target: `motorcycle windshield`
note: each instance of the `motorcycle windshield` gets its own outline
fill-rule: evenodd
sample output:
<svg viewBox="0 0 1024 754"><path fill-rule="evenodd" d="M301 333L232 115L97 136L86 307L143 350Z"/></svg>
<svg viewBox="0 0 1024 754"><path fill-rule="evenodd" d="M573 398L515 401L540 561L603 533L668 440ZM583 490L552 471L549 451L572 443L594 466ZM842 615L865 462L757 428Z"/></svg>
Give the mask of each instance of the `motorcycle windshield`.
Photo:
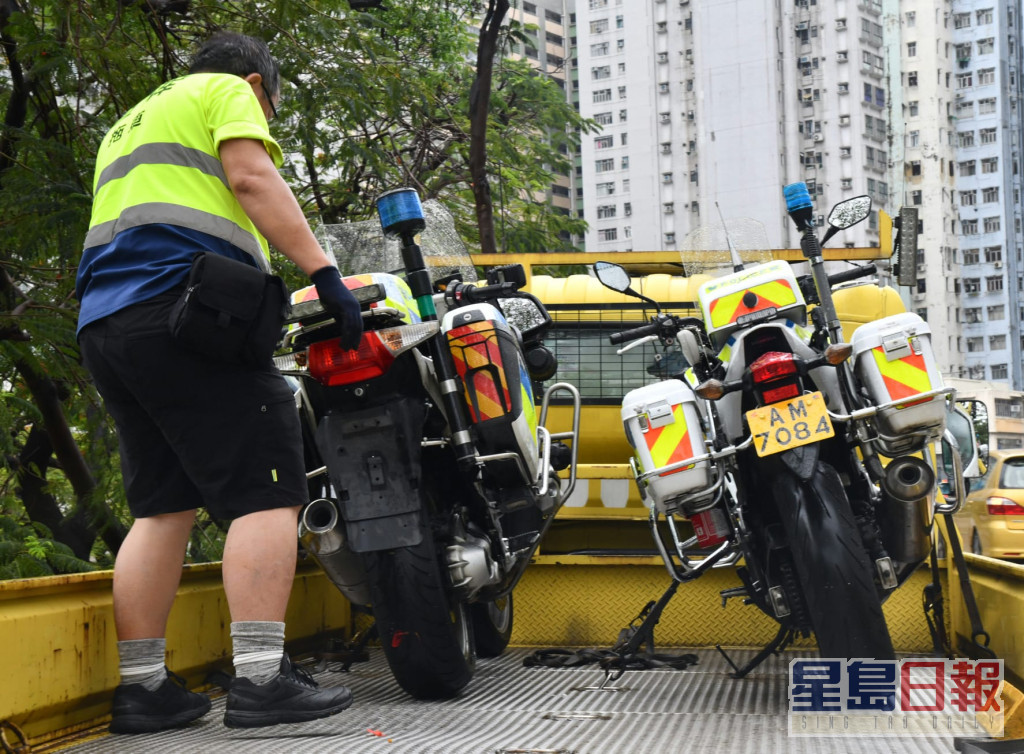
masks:
<svg viewBox="0 0 1024 754"><path fill-rule="evenodd" d="M724 225L720 223L699 226L685 235L681 248L681 258L685 274L689 277L700 275L715 277L733 273L735 268L734 255L730 249L730 245L743 265L747 267L773 260L766 230L763 224L756 220L748 218L727 219Z"/></svg>
<svg viewBox="0 0 1024 754"><path fill-rule="evenodd" d="M385 272L404 277L406 272L402 259L399 239L384 237L378 218L368 220L337 224L325 224L318 227L316 235L326 251L333 254L343 276L375 272ZM426 227L417 238L423 255L425 266L432 280L459 273L463 282L476 282L477 276L468 251L458 234L451 214L437 200L428 200L422 203Z"/></svg>

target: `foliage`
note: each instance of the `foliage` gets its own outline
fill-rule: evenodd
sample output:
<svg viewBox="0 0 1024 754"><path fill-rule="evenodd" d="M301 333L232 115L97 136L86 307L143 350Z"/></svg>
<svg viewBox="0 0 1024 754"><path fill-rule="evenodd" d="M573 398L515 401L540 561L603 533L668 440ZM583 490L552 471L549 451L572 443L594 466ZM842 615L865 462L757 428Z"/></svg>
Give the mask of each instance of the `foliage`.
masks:
<svg viewBox="0 0 1024 754"><path fill-rule="evenodd" d="M459 230L472 248L476 238L468 174L469 106L477 0L389 0L384 11L353 12L344 0L238 0L227 2L208 0L0 0L0 40L6 66L0 68L0 395L0 473L0 520L14 523L0 528L0 564L4 574L86 567L88 560L108 565L128 519L119 473L114 429L78 359L74 278L90 211L93 155L104 132L121 114L160 83L185 72L190 52L215 29L228 28L265 38L280 61L284 83L279 118L271 128L290 157L284 171L309 215L330 223L370 217L377 193L397 185L417 186L424 198L440 198L457 217ZM552 212L541 200L550 189L554 171L567 172L569 147L592 125L580 119L557 86L524 63L503 57L496 62L488 146L496 186L497 235L503 251L530 251L564 248L567 235L583 231L579 220ZM189 551L192 558L218 557L223 534L209 522L198 530ZM291 266L280 264L291 287L306 284Z"/></svg>

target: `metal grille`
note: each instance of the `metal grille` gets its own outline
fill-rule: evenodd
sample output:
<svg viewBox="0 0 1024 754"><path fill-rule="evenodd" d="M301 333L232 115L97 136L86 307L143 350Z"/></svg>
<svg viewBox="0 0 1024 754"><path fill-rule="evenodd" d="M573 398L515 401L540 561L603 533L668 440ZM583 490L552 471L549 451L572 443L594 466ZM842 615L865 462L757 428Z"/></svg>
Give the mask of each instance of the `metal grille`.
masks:
<svg viewBox="0 0 1024 754"><path fill-rule="evenodd" d="M544 336L544 343L558 358L557 380L571 383L578 388L584 402L593 405L618 405L626 392L672 376L688 366L677 345L668 347L652 342L635 347L621 355L616 352L624 346L609 343L609 335L648 323L651 309L642 305L625 304L607 308L611 311L596 312L569 305L546 305L556 322ZM672 304L672 309L686 308L686 304Z"/></svg>

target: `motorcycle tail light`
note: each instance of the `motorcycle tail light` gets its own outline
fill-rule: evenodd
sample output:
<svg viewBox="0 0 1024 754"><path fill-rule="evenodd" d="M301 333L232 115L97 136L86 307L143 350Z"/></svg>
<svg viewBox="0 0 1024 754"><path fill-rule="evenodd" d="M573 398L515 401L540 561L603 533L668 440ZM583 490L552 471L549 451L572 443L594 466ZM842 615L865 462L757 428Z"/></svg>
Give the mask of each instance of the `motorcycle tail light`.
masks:
<svg viewBox="0 0 1024 754"><path fill-rule="evenodd" d="M797 374L798 370L793 354L781 352L768 352L756 359L750 366L751 375L754 382L758 384L770 382L783 377Z"/></svg>
<svg viewBox="0 0 1024 754"><path fill-rule="evenodd" d="M308 366L310 374L319 382L326 386L336 386L365 381L383 375L394 361L394 355L384 344L375 331L364 332L358 349L351 351L342 349L335 338L310 345L308 352Z"/></svg>
<svg viewBox="0 0 1024 754"><path fill-rule="evenodd" d="M1024 507L1009 499L1001 497L993 496L986 499L986 508L989 515L1024 515Z"/></svg>
<svg viewBox="0 0 1024 754"><path fill-rule="evenodd" d="M797 383L794 382L761 391L764 404L767 405L791 398L797 397L801 392L800 387Z"/></svg>
<svg viewBox="0 0 1024 754"><path fill-rule="evenodd" d="M364 332L359 347L356 351L343 351L335 338L313 344L309 347L307 360L310 374L325 386L345 385L372 379L381 375L390 367L396 356L427 340L439 331L439 322L433 321Z"/></svg>

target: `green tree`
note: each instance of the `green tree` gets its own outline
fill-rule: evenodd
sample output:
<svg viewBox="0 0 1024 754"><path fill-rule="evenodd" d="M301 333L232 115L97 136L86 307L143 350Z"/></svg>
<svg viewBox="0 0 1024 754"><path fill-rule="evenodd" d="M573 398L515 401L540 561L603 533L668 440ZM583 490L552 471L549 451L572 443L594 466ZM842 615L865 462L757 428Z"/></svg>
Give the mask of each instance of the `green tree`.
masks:
<svg viewBox="0 0 1024 754"><path fill-rule="evenodd" d="M80 363L74 334L77 314L73 283L90 212L93 156L103 134L121 114L160 83L185 72L190 52L216 29L229 28L266 38L282 66L284 100L273 129L290 158L285 172L309 214L330 223L371 217L374 197L383 189L409 184L446 204L457 218L460 232L472 246L478 235L468 160L472 146L469 118L475 36L481 4L472 0L389 0L387 8L357 13L345 1L245 0L230 3L189 0L0 0L0 42L6 67L0 70L0 409L0 423L9 430L0 435L0 510L13 525L0 529L0 546L36 558L68 549L74 559L108 564L123 536L127 519L112 426ZM580 221L552 212L535 200L550 188L553 171L567 171L566 150L589 124L579 118L554 83L518 61L496 60L486 135L492 175L497 176L498 244L507 251L561 248L567 234L581 231ZM201 558L216 554L210 526L201 528L193 544Z"/></svg>

